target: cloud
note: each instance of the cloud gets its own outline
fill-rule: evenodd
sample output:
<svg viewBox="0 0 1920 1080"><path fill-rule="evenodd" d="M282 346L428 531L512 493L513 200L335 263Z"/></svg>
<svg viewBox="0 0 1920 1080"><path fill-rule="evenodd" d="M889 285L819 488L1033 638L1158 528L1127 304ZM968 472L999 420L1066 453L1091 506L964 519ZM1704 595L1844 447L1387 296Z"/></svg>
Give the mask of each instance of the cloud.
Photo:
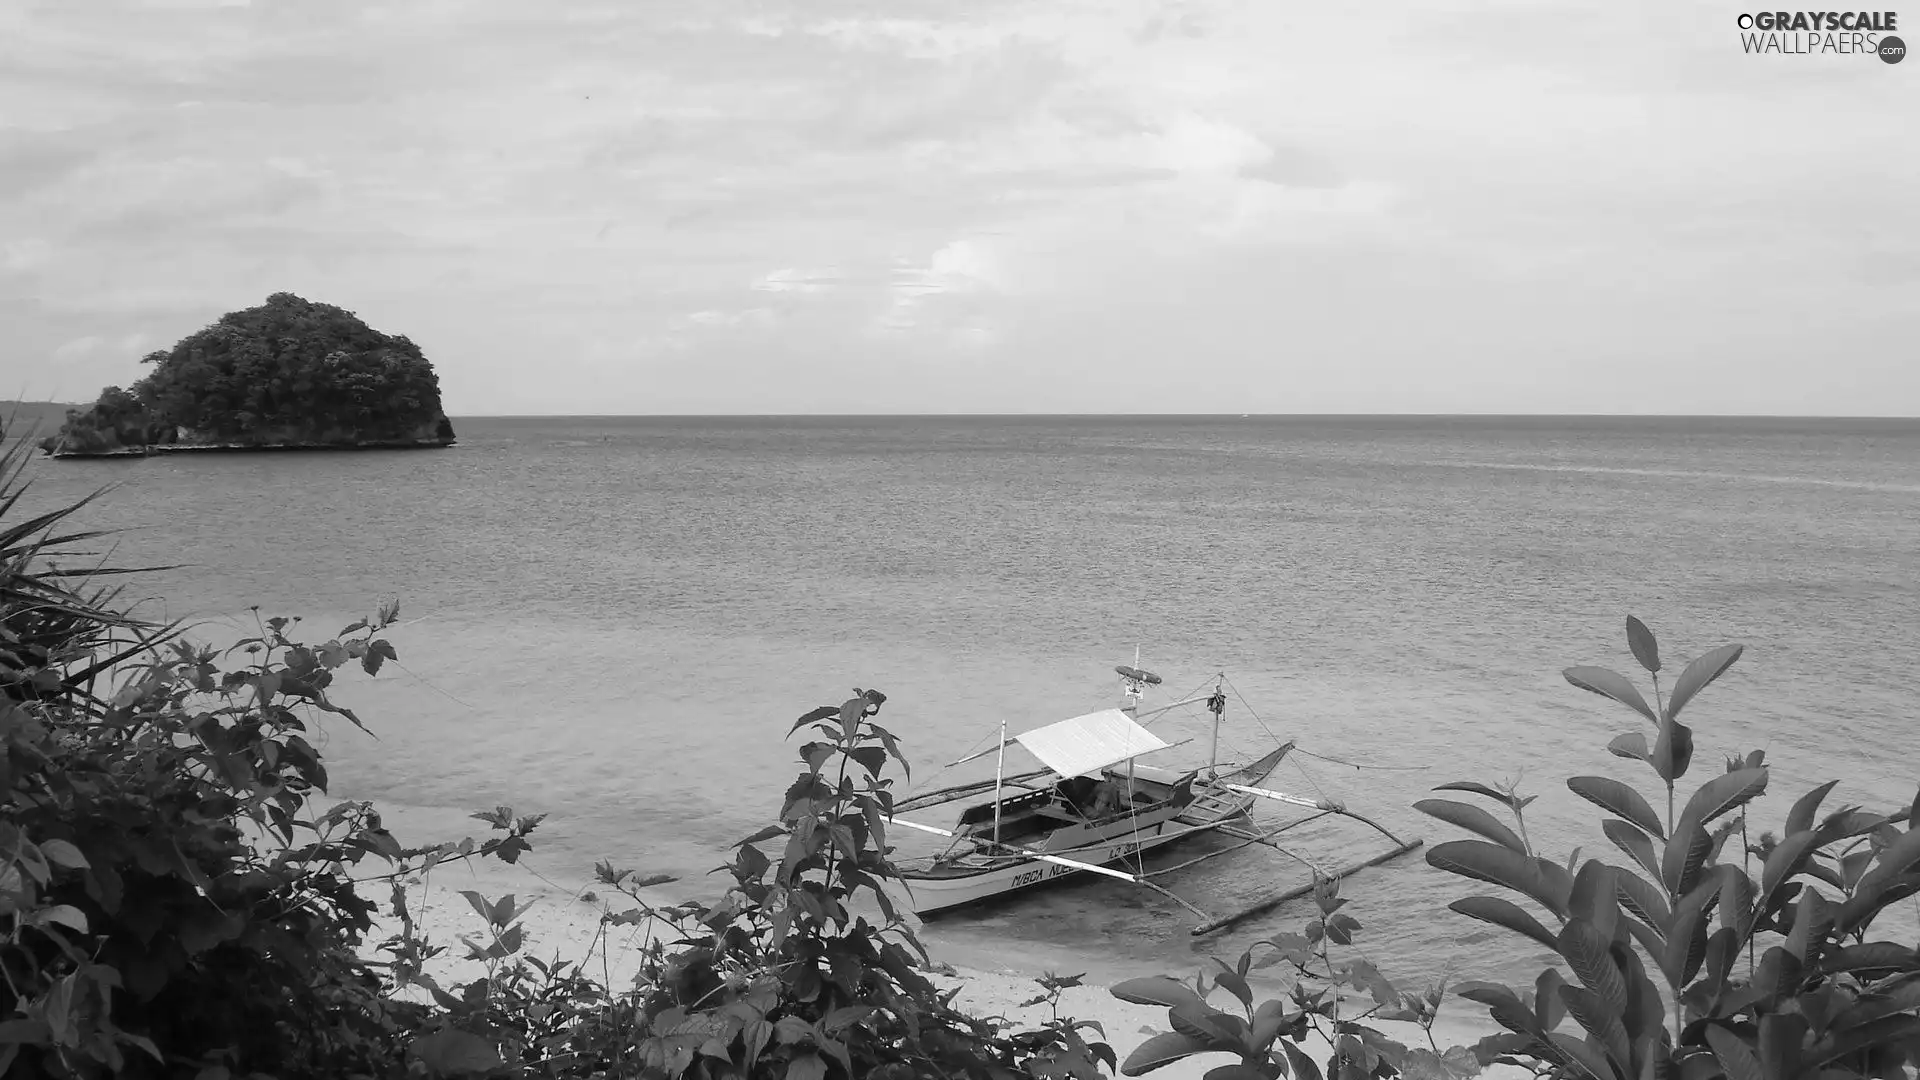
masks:
<svg viewBox="0 0 1920 1080"><path fill-rule="evenodd" d="M1412 407L1592 411L1595 371L1660 379L1677 411L1792 410L1804 397L1796 358L1820 355L1830 398L1864 411L1920 410L1920 376L1867 359L1920 289L1900 241L1920 224L1908 187L1920 150L1900 139L1910 72L1868 60L1741 57L1725 11L1703 3L1388 3L1361 8L1156 0L821 1L779 10L735 0L543 6L496 0L340 0L327 4L65 4L0 10L0 91L12 105L0 146L0 332L22 365L59 357L63 379L130 382L139 353L282 288L341 304L428 347L455 412L652 410L1214 408ZM1649 396L1623 391L1605 401L1644 409Z"/></svg>

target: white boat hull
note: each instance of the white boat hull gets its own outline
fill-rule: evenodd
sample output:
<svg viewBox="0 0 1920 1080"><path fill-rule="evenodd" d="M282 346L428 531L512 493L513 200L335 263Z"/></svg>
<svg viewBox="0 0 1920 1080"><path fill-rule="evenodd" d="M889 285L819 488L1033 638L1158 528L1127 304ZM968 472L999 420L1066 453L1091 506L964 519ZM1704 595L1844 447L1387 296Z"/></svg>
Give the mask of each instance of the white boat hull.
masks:
<svg viewBox="0 0 1920 1080"><path fill-rule="evenodd" d="M1076 867L1011 854L993 861L1003 864L977 873L949 876L903 875L914 909L922 916L1054 882L1068 876L1086 873ZM1062 858L1098 866L1111 866L1131 871L1138 856L1156 848L1217 828L1223 821L1193 825L1168 820L1146 830L1115 837L1101 845L1047 852Z"/></svg>

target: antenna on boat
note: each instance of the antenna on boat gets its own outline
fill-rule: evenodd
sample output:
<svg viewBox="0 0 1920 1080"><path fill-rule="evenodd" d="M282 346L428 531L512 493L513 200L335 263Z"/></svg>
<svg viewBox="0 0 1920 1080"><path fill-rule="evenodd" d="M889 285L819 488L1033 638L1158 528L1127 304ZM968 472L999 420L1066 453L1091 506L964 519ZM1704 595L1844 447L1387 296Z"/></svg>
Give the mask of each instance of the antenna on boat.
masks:
<svg viewBox="0 0 1920 1080"><path fill-rule="evenodd" d="M1138 668L1140 646L1136 645L1135 666L1116 666L1115 672L1122 677L1123 703L1119 709L1130 717L1137 717L1139 702L1147 686L1161 683L1161 678L1157 674Z"/></svg>
<svg viewBox="0 0 1920 1080"><path fill-rule="evenodd" d="M1219 731L1223 718L1227 700L1223 690L1224 678L1223 674L1217 678L1214 693L1206 700L1206 707L1213 715L1208 771L1209 777L1218 777L1217 756Z"/></svg>

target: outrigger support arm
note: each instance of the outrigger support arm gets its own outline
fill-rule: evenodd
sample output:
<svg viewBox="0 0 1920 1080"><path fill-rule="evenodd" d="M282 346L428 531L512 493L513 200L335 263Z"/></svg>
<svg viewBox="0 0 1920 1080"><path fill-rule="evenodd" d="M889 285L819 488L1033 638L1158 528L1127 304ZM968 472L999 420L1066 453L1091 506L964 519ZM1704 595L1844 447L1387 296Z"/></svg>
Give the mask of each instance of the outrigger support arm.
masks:
<svg viewBox="0 0 1920 1080"><path fill-rule="evenodd" d="M1302 807L1339 813L1344 813L1344 806L1327 799L1314 799L1291 795L1262 788L1221 781L1220 786L1242 793Z"/></svg>
<svg viewBox="0 0 1920 1080"><path fill-rule="evenodd" d="M1193 937L1207 934L1311 892L1321 880L1339 880L1364 869L1390 861L1422 846L1422 838L1404 841L1375 821L1332 800L1303 798L1261 788L1222 782L1222 786L1239 792L1320 811L1306 821L1334 813L1359 821L1385 836L1395 846L1381 855L1327 874L1314 867L1314 883L1272 894L1239 911L1205 922L1191 931ZM1266 843L1277 850L1286 851L1270 841L1272 833L1259 836L1236 832L1229 833L1246 841L1241 846L1252 843Z"/></svg>

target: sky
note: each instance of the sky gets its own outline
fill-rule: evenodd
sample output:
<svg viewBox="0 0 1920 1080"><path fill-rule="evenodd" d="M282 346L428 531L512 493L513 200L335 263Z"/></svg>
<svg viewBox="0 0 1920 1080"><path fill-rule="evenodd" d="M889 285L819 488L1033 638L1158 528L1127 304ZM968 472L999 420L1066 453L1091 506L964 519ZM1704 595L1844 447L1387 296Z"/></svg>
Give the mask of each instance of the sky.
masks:
<svg viewBox="0 0 1920 1080"><path fill-rule="evenodd" d="M1872 55L1745 55L1736 2L1423 0L1304 4L1288 0L621 0L169 0L0 0L0 396L79 401L140 377L138 359L278 290L338 305L423 346L452 415L800 413L1596 413L1920 415L1920 61L1888 66ZM1920 42L1920 7L1899 28Z"/></svg>

